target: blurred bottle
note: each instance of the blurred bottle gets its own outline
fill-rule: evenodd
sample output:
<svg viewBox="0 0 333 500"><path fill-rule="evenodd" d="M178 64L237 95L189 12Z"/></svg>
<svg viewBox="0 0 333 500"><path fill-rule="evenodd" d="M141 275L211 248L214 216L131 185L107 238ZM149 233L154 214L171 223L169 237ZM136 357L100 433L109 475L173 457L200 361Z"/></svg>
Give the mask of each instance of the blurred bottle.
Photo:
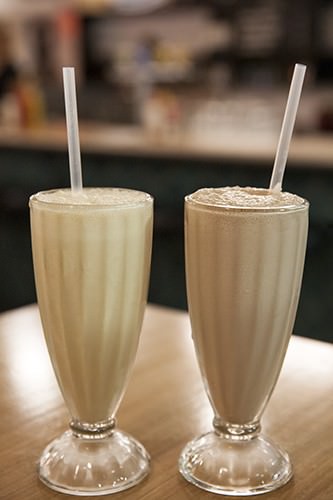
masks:
<svg viewBox="0 0 333 500"><path fill-rule="evenodd" d="M142 123L147 134L150 139L157 142L167 139L177 139L180 131L182 114L180 104L175 94L170 91L165 90L161 90L157 88L151 94L145 101L142 114Z"/></svg>
<svg viewBox="0 0 333 500"><path fill-rule="evenodd" d="M0 26L0 99L10 90L12 85L16 78L17 71L13 62L11 53L10 40L8 35L6 29Z"/></svg>
<svg viewBox="0 0 333 500"><path fill-rule="evenodd" d="M45 108L43 96L37 80L33 75L21 75L17 80L14 92L18 103L20 118L20 126L23 128L35 128L40 126L45 120Z"/></svg>
<svg viewBox="0 0 333 500"><path fill-rule="evenodd" d="M8 34L5 28L0 26L0 122L2 125L15 126L19 123L20 118L20 114L17 100L14 94L14 90L17 78L17 71L12 60L10 41Z"/></svg>

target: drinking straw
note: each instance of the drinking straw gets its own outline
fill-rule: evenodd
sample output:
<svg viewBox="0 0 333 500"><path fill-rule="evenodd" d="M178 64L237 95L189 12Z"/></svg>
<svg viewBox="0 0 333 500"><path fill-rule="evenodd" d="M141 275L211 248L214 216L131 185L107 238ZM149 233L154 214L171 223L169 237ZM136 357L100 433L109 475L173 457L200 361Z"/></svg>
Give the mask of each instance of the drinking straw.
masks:
<svg viewBox="0 0 333 500"><path fill-rule="evenodd" d="M70 180L72 192L76 192L82 190L82 181L81 158L80 151L79 132L77 106L75 80L75 71L73 67L63 67L63 79L65 104L66 120L68 144L69 163L70 171Z"/></svg>
<svg viewBox="0 0 333 500"><path fill-rule="evenodd" d="M287 160L290 143L295 121L306 69L306 66L302 64L296 64L294 70L289 93L278 144L269 188L274 191L281 191L282 187L282 182Z"/></svg>

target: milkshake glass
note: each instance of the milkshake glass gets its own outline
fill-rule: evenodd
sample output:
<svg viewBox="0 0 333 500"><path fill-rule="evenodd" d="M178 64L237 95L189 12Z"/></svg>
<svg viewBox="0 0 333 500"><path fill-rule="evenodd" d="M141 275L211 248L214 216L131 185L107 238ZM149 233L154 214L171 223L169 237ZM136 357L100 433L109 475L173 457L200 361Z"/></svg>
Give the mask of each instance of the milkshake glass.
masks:
<svg viewBox="0 0 333 500"><path fill-rule="evenodd" d="M193 440L184 448L179 461L180 471L187 480L204 489L227 495L252 495L270 491L286 483L293 474L288 454L261 433L260 420L278 378L293 329L301 285L307 239L308 219L308 201L295 195L263 189L234 187L202 189L185 198L185 239L187 296L194 344L205 388L214 412L213 431Z"/></svg>
<svg viewBox="0 0 333 500"><path fill-rule="evenodd" d="M149 194L132 190L112 188L86 188L77 193L66 189L40 192L30 197L30 211L33 259L38 302L46 343L57 380L71 417L69 430L53 442L44 450L38 465L40 479L52 489L74 495L99 495L117 492L137 484L149 472L149 456L143 446L133 438L115 427L115 414L122 398L135 357L146 303L149 278L152 238L153 200Z"/></svg>

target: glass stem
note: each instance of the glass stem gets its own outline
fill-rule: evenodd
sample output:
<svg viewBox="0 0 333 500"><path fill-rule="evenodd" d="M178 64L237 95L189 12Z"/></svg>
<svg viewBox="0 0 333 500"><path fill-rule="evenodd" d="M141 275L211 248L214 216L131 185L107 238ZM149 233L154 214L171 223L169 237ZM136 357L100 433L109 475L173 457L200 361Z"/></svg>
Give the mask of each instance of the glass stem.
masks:
<svg viewBox="0 0 333 500"><path fill-rule="evenodd" d="M215 416L213 420L213 425L215 433L219 436L225 439L236 441L248 441L255 438L260 434L261 430L261 425L259 421L252 422L245 424L233 424L228 422L224 422L219 416Z"/></svg>
<svg viewBox="0 0 333 500"><path fill-rule="evenodd" d="M115 418L111 417L110 418L100 422L92 423L82 422L77 419L72 419L69 425L71 430L74 437L82 439L95 440L103 439L108 437L112 435L115 427L116 422Z"/></svg>

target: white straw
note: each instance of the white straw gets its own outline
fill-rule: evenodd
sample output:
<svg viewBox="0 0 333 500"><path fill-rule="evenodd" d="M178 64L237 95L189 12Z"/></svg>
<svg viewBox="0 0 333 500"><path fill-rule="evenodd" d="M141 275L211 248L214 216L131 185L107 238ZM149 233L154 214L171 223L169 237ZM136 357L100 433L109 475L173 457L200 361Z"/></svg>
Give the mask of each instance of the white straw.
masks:
<svg viewBox="0 0 333 500"><path fill-rule="evenodd" d="M294 70L287 103L278 144L269 189L276 191L281 191L282 187L282 182L288 156L289 148L294 126L305 74L306 66L302 64L296 64Z"/></svg>
<svg viewBox="0 0 333 500"><path fill-rule="evenodd" d="M81 160L79 136L78 117L76 96L75 75L75 71L73 67L64 67L63 70L64 95L65 101L66 123L67 127L68 149L69 156L70 176L71 187L72 191L80 191L82 188L82 181Z"/></svg>

